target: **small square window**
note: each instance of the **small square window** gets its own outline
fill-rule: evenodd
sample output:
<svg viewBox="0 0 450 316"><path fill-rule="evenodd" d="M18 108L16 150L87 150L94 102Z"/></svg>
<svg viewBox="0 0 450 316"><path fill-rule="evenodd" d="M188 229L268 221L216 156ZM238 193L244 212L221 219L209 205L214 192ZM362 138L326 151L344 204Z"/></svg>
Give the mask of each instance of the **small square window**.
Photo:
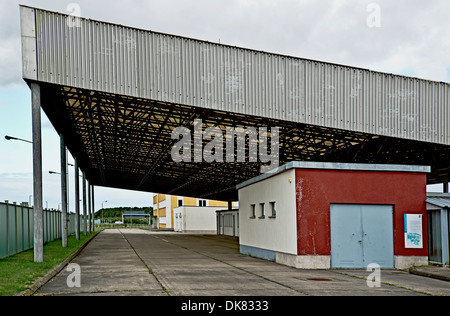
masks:
<svg viewBox="0 0 450 316"><path fill-rule="evenodd" d="M262 219L265 218L265 203L260 203L260 210L261 216L258 218Z"/></svg>
<svg viewBox="0 0 450 316"><path fill-rule="evenodd" d="M269 217L270 218L276 218L276 202L270 202L271 214Z"/></svg>
<svg viewBox="0 0 450 316"><path fill-rule="evenodd" d="M250 219L255 219L256 217L256 206L257 205L254 204L250 205L250 209L251 211L250 215Z"/></svg>

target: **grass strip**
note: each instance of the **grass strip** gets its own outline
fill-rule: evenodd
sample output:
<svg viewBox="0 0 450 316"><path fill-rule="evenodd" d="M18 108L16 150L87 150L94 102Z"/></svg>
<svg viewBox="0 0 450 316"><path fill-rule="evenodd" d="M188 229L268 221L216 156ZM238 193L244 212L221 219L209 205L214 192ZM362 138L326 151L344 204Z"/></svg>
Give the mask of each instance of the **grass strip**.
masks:
<svg viewBox="0 0 450 316"><path fill-rule="evenodd" d="M44 245L44 263L34 263L34 250L32 249L0 260L0 296L13 296L31 288L36 281L44 276L54 267L61 263L67 258L74 253L93 237L96 233L85 235L81 233L80 240L76 240L75 236L68 237L68 247L64 249L61 245L61 240L52 241Z"/></svg>

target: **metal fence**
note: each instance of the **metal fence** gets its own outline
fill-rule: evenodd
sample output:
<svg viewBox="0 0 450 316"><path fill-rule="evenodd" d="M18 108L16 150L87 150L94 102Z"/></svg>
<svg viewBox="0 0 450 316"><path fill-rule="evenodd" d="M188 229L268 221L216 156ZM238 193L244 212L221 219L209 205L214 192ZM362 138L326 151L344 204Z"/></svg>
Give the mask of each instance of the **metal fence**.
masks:
<svg viewBox="0 0 450 316"><path fill-rule="evenodd" d="M7 257L34 247L34 209L29 207L15 204L0 203L0 259ZM62 238L62 229L61 220L62 212L53 210L43 210L43 237L45 243ZM72 213L68 215L68 236L75 234L76 228L75 223L76 215ZM80 216L80 225L82 225L82 216Z"/></svg>

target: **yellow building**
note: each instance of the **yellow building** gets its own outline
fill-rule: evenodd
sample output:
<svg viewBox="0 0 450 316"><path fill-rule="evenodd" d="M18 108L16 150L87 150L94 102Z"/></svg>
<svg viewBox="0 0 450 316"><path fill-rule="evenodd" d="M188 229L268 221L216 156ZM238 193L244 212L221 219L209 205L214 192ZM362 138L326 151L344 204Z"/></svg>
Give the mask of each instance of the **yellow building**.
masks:
<svg viewBox="0 0 450 316"><path fill-rule="evenodd" d="M161 194L153 194L153 216L156 217L156 227L161 228L174 229L174 208L181 206L213 207L224 208L228 207L228 202L211 200L193 198ZM234 201L233 206L237 205Z"/></svg>

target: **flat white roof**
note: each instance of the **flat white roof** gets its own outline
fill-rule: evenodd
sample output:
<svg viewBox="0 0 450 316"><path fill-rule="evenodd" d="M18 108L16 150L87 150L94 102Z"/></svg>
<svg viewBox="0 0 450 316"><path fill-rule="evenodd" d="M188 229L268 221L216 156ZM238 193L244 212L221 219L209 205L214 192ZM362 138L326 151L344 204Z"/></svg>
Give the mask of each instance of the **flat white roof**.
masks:
<svg viewBox="0 0 450 316"><path fill-rule="evenodd" d="M236 188L238 190L255 183L266 179L291 169L311 169L330 170L353 171L365 171L388 172L422 173L427 173L431 172L431 166L405 165L379 164L358 164L344 163L322 162L300 161L294 161L273 170L272 172L266 173L237 185Z"/></svg>

